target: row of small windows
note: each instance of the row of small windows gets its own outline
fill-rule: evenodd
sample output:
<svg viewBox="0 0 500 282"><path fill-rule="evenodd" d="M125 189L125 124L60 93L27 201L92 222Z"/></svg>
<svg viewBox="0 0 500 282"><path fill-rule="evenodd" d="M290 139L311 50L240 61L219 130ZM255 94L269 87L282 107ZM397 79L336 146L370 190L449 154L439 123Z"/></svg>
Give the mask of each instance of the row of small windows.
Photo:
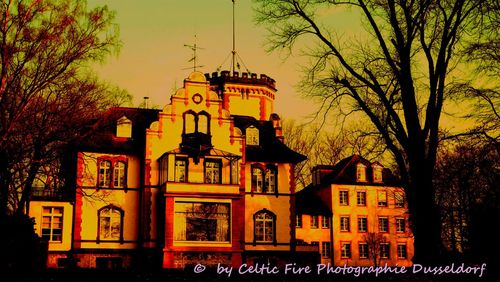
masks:
<svg viewBox="0 0 500 282"><path fill-rule="evenodd" d="M324 216L310 215L310 229L316 229L320 226L324 229L330 228L330 217ZM339 221L339 227L341 232L351 232L351 225L350 216L340 216ZM390 231L389 226L389 217L385 216L380 216L378 219L378 232L388 233ZM359 216L357 219L357 232L368 232L368 218L365 216ZM395 223L395 228L396 232L401 233L406 232L406 219L397 217ZM296 215L296 228L302 228L303 224L302 215ZM321 225L319 223L321 217Z"/></svg>
<svg viewBox="0 0 500 282"><path fill-rule="evenodd" d="M204 164L204 183L217 184L221 183L221 160L211 159L205 159ZM176 158L175 163L174 182L188 182L188 160L185 158Z"/></svg>
<svg viewBox="0 0 500 282"><path fill-rule="evenodd" d="M378 190L377 193L377 206L382 207L388 207L388 195L387 191ZM404 191L394 191L394 207L405 207ZM367 206L367 196L365 191L356 191L356 206ZM339 205L350 205L349 195L349 191L345 190L341 190L339 193Z"/></svg>
<svg viewBox="0 0 500 282"><path fill-rule="evenodd" d="M363 259L367 259L371 257L375 256L382 259L390 259L390 243L381 243L376 246L372 245L371 247L368 243L358 243L358 254L359 258ZM352 253L351 242L341 242L341 258L348 259L352 258ZM397 259L407 259L407 247L406 243L397 243Z"/></svg>
<svg viewBox="0 0 500 282"><path fill-rule="evenodd" d="M380 216L378 219L378 232L387 233L389 232L389 217L384 216ZM351 232L350 216L340 216L340 232ZM368 221L367 217L357 217L357 232L368 232ZM396 218L395 224L395 228L396 232L401 233L406 232L406 222L405 218Z"/></svg>
<svg viewBox="0 0 500 282"><path fill-rule="evenodd" d="M111 160L101 159L98 164L98 171L97 188L125 188L127 181L127 174L126 176L127 166L126 161L118 160L120 161L115 161Z"/></svg>
<svg viewBox="0 0 500 282"><path fill-rule="evenodd" d="M318 215L311 215L310 218L310 227L313 229L318 229L320 226L322 229L326 229L330 228L330 217L324 216L319 217ZM296 215L296 227L298 228L302 228L303 224L302 215L298 214L300 215Z"/></svg>
<svg viewBox="0 0 500 282"><path fill-rule="evenodd" d="M367 167L364 165L360 163L358 163L356 167L356 180L359 182L366 182L367 180L366 171ZM378 183L384 182L383 181L383 176L382 171L383 173L383 167L379 165L373 165L372 168L373 173L372 178L373 176L373 182Z"/></svg>

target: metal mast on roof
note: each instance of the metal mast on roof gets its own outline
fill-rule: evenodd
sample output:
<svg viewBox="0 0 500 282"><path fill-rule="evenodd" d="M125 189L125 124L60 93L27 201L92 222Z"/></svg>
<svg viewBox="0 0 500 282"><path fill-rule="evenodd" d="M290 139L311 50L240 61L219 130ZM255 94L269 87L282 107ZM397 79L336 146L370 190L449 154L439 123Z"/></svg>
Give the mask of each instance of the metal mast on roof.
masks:
<svg viewBox="0 0 500 282"><path fill-rule="evenodd" d="M203 49L205 48L198 47L196 41L197 43L197 37L195 34L194 38L195 37L194 43L195 44L191 45L184 44L184 46L189 48L193 51L193 55L191 59L187 62L193 62L193 67L187 68L184 69L193 69L193 71L196 71L196 68L199 67L205 67L202 65L198 65L196 64L197 56L196 51L197 53L197 49Z"/></svg>
<svg viewBox="0 0 500 282"><path fill-rule="evenodd" d="M230 72L234 72L240 69L240 61L243 65L245 69L249 74L250 72L239 55L237 53L235 43L235 0L232 0L233 7L232 8L232 46L231 57ZM222 66L227 60L229 56L224 60L224 62L216 69L219 70L223 67Z"/></svg>

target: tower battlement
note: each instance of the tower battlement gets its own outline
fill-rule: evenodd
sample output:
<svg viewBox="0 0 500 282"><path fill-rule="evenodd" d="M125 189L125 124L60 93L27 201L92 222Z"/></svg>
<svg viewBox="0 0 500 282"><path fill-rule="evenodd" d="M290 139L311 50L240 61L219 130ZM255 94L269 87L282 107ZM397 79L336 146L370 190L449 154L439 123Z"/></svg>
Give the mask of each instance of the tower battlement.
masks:
<svg viewBox="0 0 500 282"><path fill-rule="evenodd" d="M212 72L212 74L206 73L205 74L206 79L210 82L211 85L220 85L228 82L248 84L261 85L267 86L276 91L276 85L275 80L268 76L264 74L260 74L260 78L256 73L252 73L242 72L243 73L235 72L231 73L230 71L223 71L219 72Z"/></svg>

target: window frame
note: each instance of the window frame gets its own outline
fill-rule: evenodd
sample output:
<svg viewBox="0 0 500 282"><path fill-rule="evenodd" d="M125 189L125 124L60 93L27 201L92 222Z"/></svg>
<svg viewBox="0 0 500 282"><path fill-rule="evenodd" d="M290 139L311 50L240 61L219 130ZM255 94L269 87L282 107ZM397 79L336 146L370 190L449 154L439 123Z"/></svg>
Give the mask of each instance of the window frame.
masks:
<svg viewBox="0 0 500 282"><path fill-rule="evenodd" d="M389 217L387 216L379 216L378 219L378 229L380 233L389 233ZM381 223L384 221L386 223L385 225ZM384 226L385 228L385 230L381 227Z"/></svg>
<svg viewBox="0 0 500 282"><path fill-rule="evenodd" d="M367 182L367 166L361 163L358 163L356 166L356 178L357 182Z"/></svg>
<svg viewBox="0 0 500 282"><path fill-rule="evenodd" d="M176 156L174 160L174 182L185 183L189 182L188 181L188 171L189 161L187 157L178 157ZM184 162L184 180L182 181L178 180L178 174L177 176L178 171L177 170L178 166L177 163L180 162Z"/></svg>
<svg viewBox="0 0 500 282"><path fill-rule="evenodd" d="M348 215L341 215L339 219L340 223L339 225L340 231L341 232L349 232L351 231L350 224L351 226L350 220L350 216Z"/></svg>
<svg viewBox="0 0 500 282"><path fill-rule="evenodd" d="M260 130L256 127L253 125L249 125L245 130L245 144L249 146L259 146L260 144Z"/></svg>
<svg viewBox="0 0 500 282"><path fill-rule="evenodd" d="M396 220L396 232L399 233L405 233L406 231L406 219L402 217L397 217ZM400 222L402 222L402 227L400 223Z"/></svg>
<svg viewBox="0 0 500 282"><path fill-rule="evenodd" d="M408 258L407 245L406 243L397 243L397 258L400 259L406 259ZM401 248L402 247L404 248Z"/></svg>
<svg viewBox="0 0 500 282"><path fill-rule="evenodd" d="M366 216L358 216L357 221L357 229L358 233L364 233L368 232L368 217ZM364 219L364 230L361 230L361 224L360 224L362 219Z"/></svg>
<svg viewBox="0 0 500 282"><path fill-rule="evenodd" d="M319 227L319 216L317 215L310 215L310 228L313 229L318 229Z"/></svg>
<svg viewBox="0 0 500 282"><path fill-rule="evenodd" d="M113 185L112 187L115 188L125 188L127 187L126 182L127 184L127 163L122 160L118 160L113 163L112 179ZM117 176L118 173L116 172L118 163L119 164L123 164L123 170L122 175L118 175ZM121 185L117 185L116 182L119 178L118 177L122 176L120 177L122 178L121 183L122 181Z"/></svg>
<svg viewBox="0 0 500 282"><path fill-rule="evenodd" d="M324 214L321 218L321 229L329 229L330 227L330 217L325 215Z"/></svg>
<svg viewBox="0 0 500 282"><path fill-rule="evenodd" d="M384 243L380 243L379 248L379 257L382 259L390 259L390 243L382 242ZM387 250L386 256L384 252L383 254L383 249L385 249L381 246L387 246Z"/></svg>
<svg viewBox="0 0 500 282"><path fill-rule="evenodd" d="M222 184L222 161L221 159L211 158L205 158L204 161L204 183L207 184ZM210 163L217 164L218 166L218 177L217 181L219 182L207 182L207 171L208 173L207 164L209 164ZM214 168L210 168L208 169L212 169Z"/></svg>
<svg viewBox="0 0 500 282"><path fill-rule="evenodd" d="M347 190L339 190L339 205L344 206L349 206L349 191ZM345 195L345 200L344 197L342 195Z"/></svg>
<svg viewBox="0 0 500 282"><path fill-rule="evenodd" d="M254 223L253 236L254 240L253 241L254 245L263 243L266 244L271 243L275 245L277 244L276 231L276 222L277 218L275 214L272 212L266 209L262 209L253 214L253 219ZM262 236L263 236L262 240L258 240L258 236L261 234L257 234L258 224L259 222L263 222L262 230L266 230L266 222L271 222L272 226L271 225L272 233L272 239L270 240L265 240L266 234L267 233L263 233ZM270 221L265 219L262 221L257 218L260 214L267 215L270 217Z"/></svg>
<svg viewBox="0 0 500 282"><path fill-rule="evenodd" d="M296 223L295 227L298 228L302 228L303 224L303 215L301 214L296 214Z"/></svg>
<svg viewBox="0 0 500 282"><path fill-rule="evenodd" d="M105 189L123 189L127 193L128 185L128 158L123 156L98 156L96 166L97 167L96 190ZM123 186L119 187L115 187L115 164L122 163L124 164L123 175ZM101 164L106 162L110 163L109 172L109 186L101 186L101 180L102 176L101 171Z"/></svg>
<svg viewBox="0 0 500 282"><path fill-rule="evenodd" d="M400 191L396 190L395 192L394 190L394 206L397 208L404 208L405 206L405 195L404 191ZM398 195L398 194L402 196L400 198ZM401 199L401 201L398 201L398 199Z"/></svg>
<svg viewBox="0 0 500 282"><path fill-rule="evenodd" d="M360 259L369 259L369 252L368 243L364 242L359 242L358 245L358 255ZM364 247L363 253L361 246L365 246ZM363 257L362 254L365 254Z"/></svg>
<svg viewBox="0 0 500 282"><path fill-rule="evenodd" d="M380 207L388 207L388 194L386 190L377 190L377 206ZM386 195L383 197L381 197L381 195ZM381 201L382 200L383 200L385 201ZM384 199L385 197L385 200Z"/></svg>
<svg viewBox="0 0 500 282"><path fill-rule="evenodd" d="M324 258L330 258L331 256L331 242L329 241L325 241L321 242L321 257Z"/></svg>
<svg viewBox="0 0 500 282"><path fill-rule="evenodd" d="M264 173L264 187L265 191L263 192L270 194L274 194L278 193L278 169L275 165L271 165L267 164ZM272 181L272 182L268 180L270 177L271 173L274 173L274 181ZM273 187L273 189L271 192L270 189L271 183Z"/></svg>
<svg viewBox="0 0 500 282"><path fill-rule="evenodd" d="M366 206L367 202L366 204L366 191L356 191L356 200L357 206ZM364 195L361 199L360 195ZM359 200L362 199L362 201ZM360 203L361 202L363 203Z"/></svg>
<svg viewBox="0 0 500 282"><path fill-rule="evenodd" d="M104 206L97 210L97 225L98 223L97 230L97 244L101 241L118 241L123 244L124 239L123 235L124 223L124 210L112 204L106 206L105 206ZM112 226L111 219L111 215L113 211L117 211L120 215L119 220L120 233L118 239L111 236L108 238L103 238L101 235L101 213L107 209L111 210L110 211L110 228Z"/></svg>
<svg viewBox="0 0 500 282"><path fill-rule="evenodd" d="M343 259L350 259L352 256L352 245L350 241L341 241L340 244L340 257ZM346 246L346 249L344 249L344 246Z"/></svg>
<svg viewBox="0 0 500 282"><path fill-rule="evenodd" d="M42 210L41 235L40 233L41 238L47 239L47 242L54 243L63 243L64 217L64 207L58 206L41 206ZM54 234L54 230L60 230L60 240L54 240L54 235L58 234ZM60 228L54 228L55 222L54 218L60 218ZM49 228L43 228L45 223L44 222L45 217L49 219ZM46 234L44 234L44 230L48 230L49 230L48 239ZM47 214L44 209L51 209ZM60 210L60 214L55 213L56 210Z"/></svg>

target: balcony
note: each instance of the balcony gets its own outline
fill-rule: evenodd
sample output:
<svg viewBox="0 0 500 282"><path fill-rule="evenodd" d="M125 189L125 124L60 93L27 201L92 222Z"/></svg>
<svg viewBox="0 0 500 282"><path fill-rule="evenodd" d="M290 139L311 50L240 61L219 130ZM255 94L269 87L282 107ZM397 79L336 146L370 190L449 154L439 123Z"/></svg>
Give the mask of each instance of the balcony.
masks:
<svg viewBox="0 0 500 282"><path fill-rule="evenodd" d="M33 200L42 200L57 201L61 201L68 200L68 196L60 190L52 189L44 189L44 187L33 187L33 188L30 199Z"/></svg>

